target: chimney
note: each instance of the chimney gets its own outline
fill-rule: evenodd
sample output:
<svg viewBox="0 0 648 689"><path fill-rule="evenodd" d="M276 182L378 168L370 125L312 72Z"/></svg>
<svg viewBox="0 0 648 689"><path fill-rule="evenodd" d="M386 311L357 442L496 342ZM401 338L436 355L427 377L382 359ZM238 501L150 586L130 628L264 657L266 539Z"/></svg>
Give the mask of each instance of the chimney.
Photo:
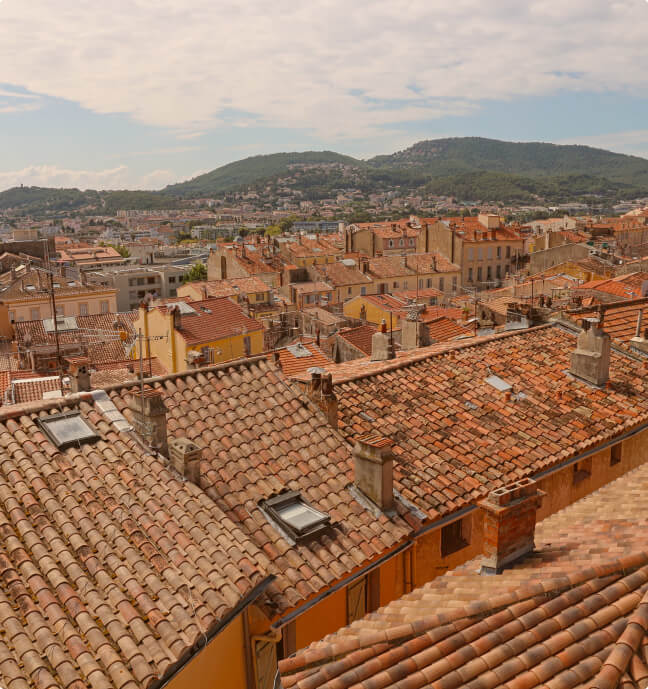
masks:
<svg viewBox="0 0 648 689"><path fill-rule="evenodd" d="M640 306L638 313L635 336L630 341L631 348L637 349L644 353L648 353L648 329L642 331L643 315L643 310Z"/></svg>
<svg viewBox="0 0 648 689"><path fill-rule="evenodd" d="M149 389L142 392L138 390L131 393L129 407L132 413L133 426L135 430L149 446L164 456L168 456L167 429L166 415L167 411L161 392Z"/></svg>
<svg viewBox="0 0 648 689"><path fill-rule="evenodd" d="M425 306L421 304L412 303L407 306L407 318L401 321L401 345L403 350L409 350L428 345L429 343L429 332L426 324L420 322L420 314L425 310Z"/></svg>
<svg viewBox="0 0 648 689"><path fill-rule="evenodd" d="M484 515L484 554L481 570L481 574L499 574L506 568L533 551L535 546L534 537L537 513L545 493L537 488L536 482L528 477L506 486L493 490L486 499L478 503Z"/></svg>
<svg viewBox="0 0 648 689"><path fill-rule="evenodd" d="M354 467L354 483L360 491L383 511L389 511L393 509L393 471L394 457L392 450L393 440L374 434L368 434L357 438L353 449Z"/></svg>
<svg viewBox="0 0 648 689"><path fill-rule="evenodd" d="M180 309L177 304L173 304L168 307L167 314L169 318L170 322L171 330L181 330L182 326L181 319L181 314Z"/></svg>
<svg viewBox="0 0 648 689"><path fill-rule="evenodd" d="M333 389L332 374L328 373L323 369L316 369L311 371L311 382L308 394L311 399L324 413L327 417L329 424L332 428L337 429L338 423L338 401Z"/></svg>
<svg viewBox="0 0 648 689"><path fill-rule="evenodd" d="M385 319L383 319L381 323L379 331L372 336L372 344L371 361L383 361L393 359L395 358L395 352L392 339L387 332Z"/></svg>
<svg viewBox="0 0 648 689"><path fill-rule="evenodd" d="M570 374L597 386L603 386L608 381L609 375L611 341L609 335L600 328L597 319L585 318L582 323L584 328L578 337L576 350L572 353Z"/></svg>
<svg viewBox="0 0 648 689"><path fill-rule="evenodd" d="M89 369L90 363L90 359L86 357L69 357L65 360L68 362L68 369L70 377L70 386L72 393L86 392L91 390L91 379Z"/></svg>
<svg viewBox="0 0 648 689"><path fill-rule="evenodd" d="M168 455L171 466L182 476L196 485L200 487L200 464L202 459L203 449L192 441L186 438L171 438L168 442Z"/></svg>

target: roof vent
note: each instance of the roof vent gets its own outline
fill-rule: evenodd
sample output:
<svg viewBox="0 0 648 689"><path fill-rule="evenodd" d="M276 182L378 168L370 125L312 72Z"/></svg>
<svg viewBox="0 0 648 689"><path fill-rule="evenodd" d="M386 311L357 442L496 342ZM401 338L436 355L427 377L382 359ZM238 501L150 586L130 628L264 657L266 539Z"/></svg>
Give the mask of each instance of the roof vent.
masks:
<svg viewBox="0 0 648 689"><path fill-rule="evenodd" d="M272 519L278 523L296 542L304 542L320 534L330 525L330 516L318 510L307 502L298 491L288 491L263 502L262 506Z"/></svg>
<svg viewBox="0 0 648 689"><path fill-rule="evenodd" d="M586 318L582 320L583 329L578 337L576 350L572 353L570 373L575 376L597 386L604 386L609 378L611 339L609 335L601 329L599 320L595 318Z"/></svg>

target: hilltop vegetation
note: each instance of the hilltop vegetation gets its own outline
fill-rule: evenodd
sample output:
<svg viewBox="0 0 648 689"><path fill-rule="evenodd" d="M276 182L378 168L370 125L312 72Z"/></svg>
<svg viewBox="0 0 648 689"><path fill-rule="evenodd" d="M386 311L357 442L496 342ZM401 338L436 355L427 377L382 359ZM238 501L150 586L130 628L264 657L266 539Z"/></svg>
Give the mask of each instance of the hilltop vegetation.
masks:
<svg viewBox="0 0 648 689"><path fill-rule="evenodd" d="M619 199L648 196L648 160L584 146L566 146L542 143L515 143L470 137L422 141L405 150L364 161L330 151L260 155L228 164L186 182L171 185L160 191L103 191L30 187L15 188L0 193L0 210L12 209L24 213L79 212L112 214L119 209L165 209L181 207L188 199L207 197L221 198L232 194L253 192L252 198L260 207L284 198L317 201L348 193L365 195L396 190L401 195L422 194L452 197L466 202L547 203L594 200L598 203L613 203Z"/></svg>

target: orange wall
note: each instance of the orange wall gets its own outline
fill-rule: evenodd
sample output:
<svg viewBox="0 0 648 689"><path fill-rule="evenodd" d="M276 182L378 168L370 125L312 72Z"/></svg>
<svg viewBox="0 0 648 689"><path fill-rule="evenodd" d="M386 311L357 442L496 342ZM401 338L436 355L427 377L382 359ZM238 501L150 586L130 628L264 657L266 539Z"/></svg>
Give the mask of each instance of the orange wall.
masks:
<svg viewBox="0 0 648 689"><path fill-rule="evenodd" d="M242 615L239 615L198 654L175 676L165 686L169 689L246 689L246 677L244 647L244 640Z"/></svg>
<svg viewBox="0 0 648 689"><path fill-rule="evenodd" d="M345 626L347 622L346 589L341 589L308 610L296 619L296 648L300 649Z"/></svg>

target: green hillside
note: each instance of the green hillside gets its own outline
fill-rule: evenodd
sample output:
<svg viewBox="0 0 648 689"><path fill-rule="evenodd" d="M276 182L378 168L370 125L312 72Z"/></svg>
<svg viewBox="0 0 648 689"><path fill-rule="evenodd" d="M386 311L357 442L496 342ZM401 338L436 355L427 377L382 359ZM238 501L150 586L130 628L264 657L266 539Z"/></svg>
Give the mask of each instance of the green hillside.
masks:
<svg viewBox="0 0 648 689"><path fill-rule="evenodd" d="M167 186L162 193L186 197L196 197L220 194L246 186L266 181L289 173L292 165L319 164L330 164L334 163L357 166L363 163L351 157L328 151L318 152L311 151L300 153L283 153L253 156L246 159L228 164L186 182Z"/></svg>
<svg viewBox="0 0 648 689"><path fill-rule="evenodd" d="M485 171L534 177L541 176L552 176L589 175L627 184L648 187L648 160L642 158L620 154L586 146L542 143L514 143L475 137L466 137L421 141L404 150L391 155L379 156L368 161L371 166L379 167L417 169L424 171L432 177L442 177L466 172Z"/></svg>

